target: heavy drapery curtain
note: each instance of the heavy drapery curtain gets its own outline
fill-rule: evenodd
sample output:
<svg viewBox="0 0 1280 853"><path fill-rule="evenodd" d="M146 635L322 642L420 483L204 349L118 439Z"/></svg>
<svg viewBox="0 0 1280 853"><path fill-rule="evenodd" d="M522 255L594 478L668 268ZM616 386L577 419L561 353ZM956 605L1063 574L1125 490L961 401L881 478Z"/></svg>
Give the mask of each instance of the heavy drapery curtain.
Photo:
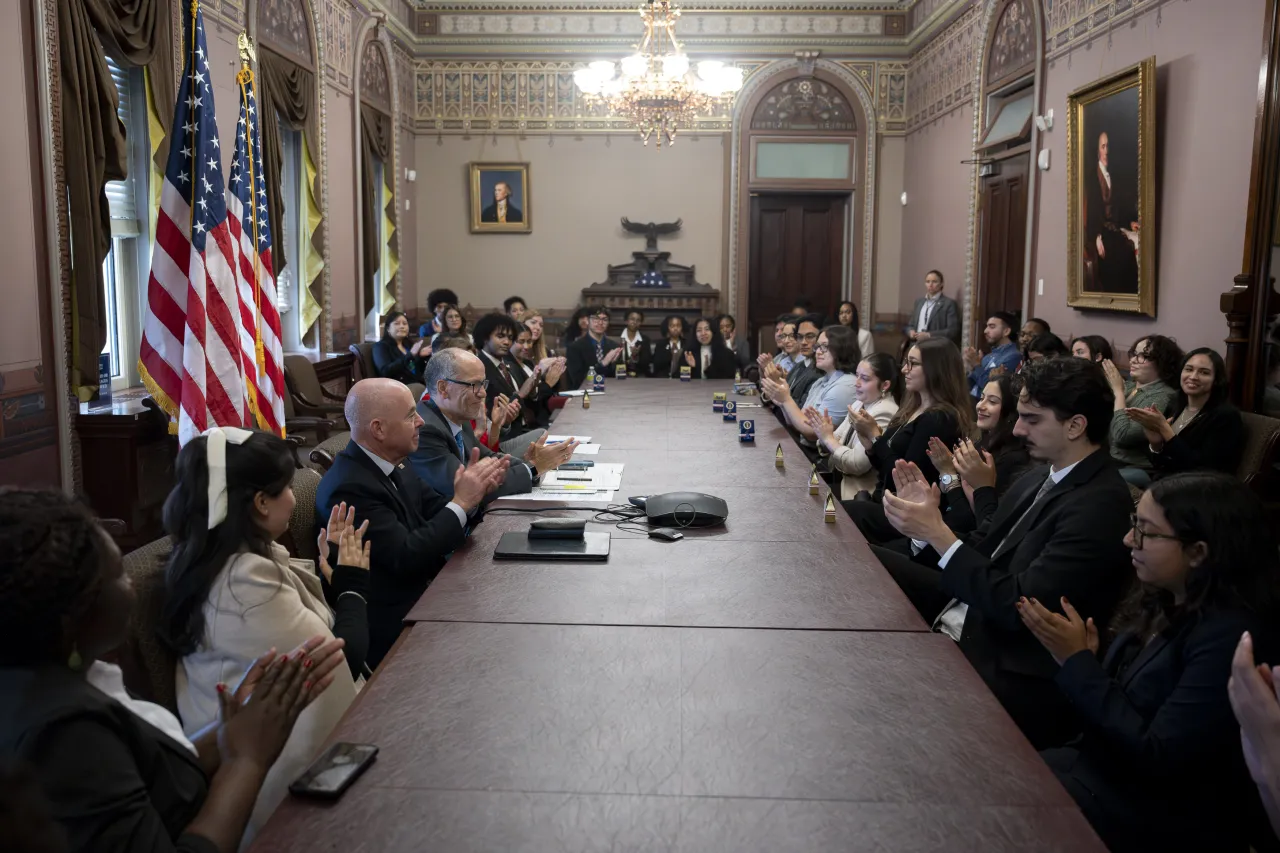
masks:
<svg viewBox="0 0 1280 853"><path fill-rule="evenodd" d="M117 118L118 97L105 60L104 45L129 65L148 67L155 98L162 106L163 129L167 137L176 90L169 0L58 0L58 40L65 178L70 227L71 288L71 385L86 400L98 387L98 359L106 339L106 310L101 267L111 247L110 216L104 188L107 181L126 178L128 169L126 130ZM167 157L167 145L161 145L155 157Z"/></svg>
<svg viewBox="0 0 1280 853"><path fill-rule="evenodd" d="M307 151L318 153L320 149L318 112L315 75L311 71L265 47L258 52L258 96L260 116L278 116L289 128L303 132ZM283 248L283 217L282 190L283 148L279 129L275 122L263 119L260 123L264 174L268 185L276 190L267 196L269 229L279 248ZM299 333L306 334L315 320L323 303L322 265L318 270L298 270L297 274L311 298L302 300L303 323ZM311 248L303 252L323 257L324 225L319 223L313 231L308 223L306 234L299 236L302 241L310 240ZM286 263L285 252L273 250L273 271L278 278ZM311 179L308 174L308 188L316 199L321 195L318 175ZM313 273L313 278L302 278Z"/></svg>
<svg viewBox="0 0 1280 853"><path fill-rule="evenodd" d="M391 117L368 104L362 103L360 107L362 158L361 193L361 210L364 264L363 275L364 311L381 311L381 302L375 291L375 278L380 266L381 254L378 238L380 221L385 212L381 204L382 192L377 177L374 159L380 161L386 170L392 168L391 158L393 145L392 136L394 126ZM393 198L387 207L394 212Z"/></svg>

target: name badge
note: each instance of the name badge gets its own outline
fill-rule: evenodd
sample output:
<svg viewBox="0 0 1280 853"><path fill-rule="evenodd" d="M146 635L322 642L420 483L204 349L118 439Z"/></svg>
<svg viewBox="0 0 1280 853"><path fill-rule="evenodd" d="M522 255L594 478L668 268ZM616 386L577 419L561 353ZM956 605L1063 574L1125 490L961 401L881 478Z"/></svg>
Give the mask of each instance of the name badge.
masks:
<svg viewBox="0 0 1280 853"><path fill-rule="evenodd" d="M736 409L736 401L726 401L722 404L723 420L726 422L734 422L737 420Z"/></svg>
<svg viewBox="0 0 1280 853"><path fill-rule="evenodd" d="M592 391L601 392L605 390L604 377L602 376L598 375L594 378Z"/></svg>
<svg viewBox="0 0 1280 853"><path fill-rule="evenodd" d="M625 379L628 374L626 365L621 363L616 366L615 373L615 378L620 379Z"/></svg>
<svg viewBox="0 0 1280 853"><path fill-rule="evenodd" d="M687 365L682 365L680 368L680 381L685 382L691 381L691 368Z"/></svg>
<svg viewBox="0 0 1280 853"><path fill-rule="evenodd" d="M713 394L713 412L718 412L723 411L725 401L728 395L724 392L717 392Z"/></svg>
<svg viewBox="0 0 1280 853"><path fill-rule="evenodd" d="M741 442L754 442L755 438L755 430L753 420L749 419L745 419L739 422L739 437Z"/></svg>

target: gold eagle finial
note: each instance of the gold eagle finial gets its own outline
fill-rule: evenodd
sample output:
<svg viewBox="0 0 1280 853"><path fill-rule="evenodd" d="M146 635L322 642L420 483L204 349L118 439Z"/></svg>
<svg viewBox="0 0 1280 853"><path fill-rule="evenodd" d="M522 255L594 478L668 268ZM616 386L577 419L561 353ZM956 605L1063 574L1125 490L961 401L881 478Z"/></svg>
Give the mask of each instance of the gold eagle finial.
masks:
<svg viewBox="0 0 1280 853"><path fill-rule="evenodd" d="M238 36L237 41L237 46L242 63L247 64L256 62L256 54L253 46L246 32L242 31Z"/></svg>

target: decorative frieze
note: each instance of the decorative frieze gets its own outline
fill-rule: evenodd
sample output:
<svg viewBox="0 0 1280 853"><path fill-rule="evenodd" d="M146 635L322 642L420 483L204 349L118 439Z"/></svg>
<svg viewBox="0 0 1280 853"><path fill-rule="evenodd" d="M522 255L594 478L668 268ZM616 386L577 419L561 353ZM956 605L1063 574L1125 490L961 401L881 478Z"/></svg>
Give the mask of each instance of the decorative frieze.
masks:
<svg viewBox="0 0 1280 853"><path fill-rule="evenodd" d="M972 101L973 96L974 70L983 41L981 8L975 6L969 8L960 18L910 60L907 74L906 127L910 131Z"/></svg>
<svg viewBox="0 0 1280 853"><path fill-rule="evenodd" d="M354 69L352 24L353 20L353 7L348 0L318 0L322 12L323 40L325 47L325 76L343 92L350 92L352 83L351 77Z"/></svg>

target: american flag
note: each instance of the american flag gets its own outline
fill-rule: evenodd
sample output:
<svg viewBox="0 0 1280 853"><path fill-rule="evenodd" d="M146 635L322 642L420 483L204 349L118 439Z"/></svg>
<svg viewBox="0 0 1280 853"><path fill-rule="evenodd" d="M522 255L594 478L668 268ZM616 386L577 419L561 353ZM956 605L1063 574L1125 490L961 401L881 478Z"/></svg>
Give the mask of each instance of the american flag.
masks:
<svg viewBox="0 0 1280 853"><path fill-rule="evenodd" d="M240 109L234 158L229 179L228 208L230 233L238 248L237 280L240 298L241 337L245 382L252 414L258 427L282 435L285 417L284 402L283 354L272 262L272 242L268 224L266 183L263 175L258 116L252 71L246 65L237 76L240 92Z"/></svg>
<svg viewBox="0 0 1280 853"><path fill-rule="evenodd" d="M244 378L239 299L235 269L238 253L228 222L205 31L197 3L184 8L185 61L175 110L169 155L160 200L139 363L144 383L160 405L175 420L181 444L213 426L245 426L249 408Z"/></svg>

